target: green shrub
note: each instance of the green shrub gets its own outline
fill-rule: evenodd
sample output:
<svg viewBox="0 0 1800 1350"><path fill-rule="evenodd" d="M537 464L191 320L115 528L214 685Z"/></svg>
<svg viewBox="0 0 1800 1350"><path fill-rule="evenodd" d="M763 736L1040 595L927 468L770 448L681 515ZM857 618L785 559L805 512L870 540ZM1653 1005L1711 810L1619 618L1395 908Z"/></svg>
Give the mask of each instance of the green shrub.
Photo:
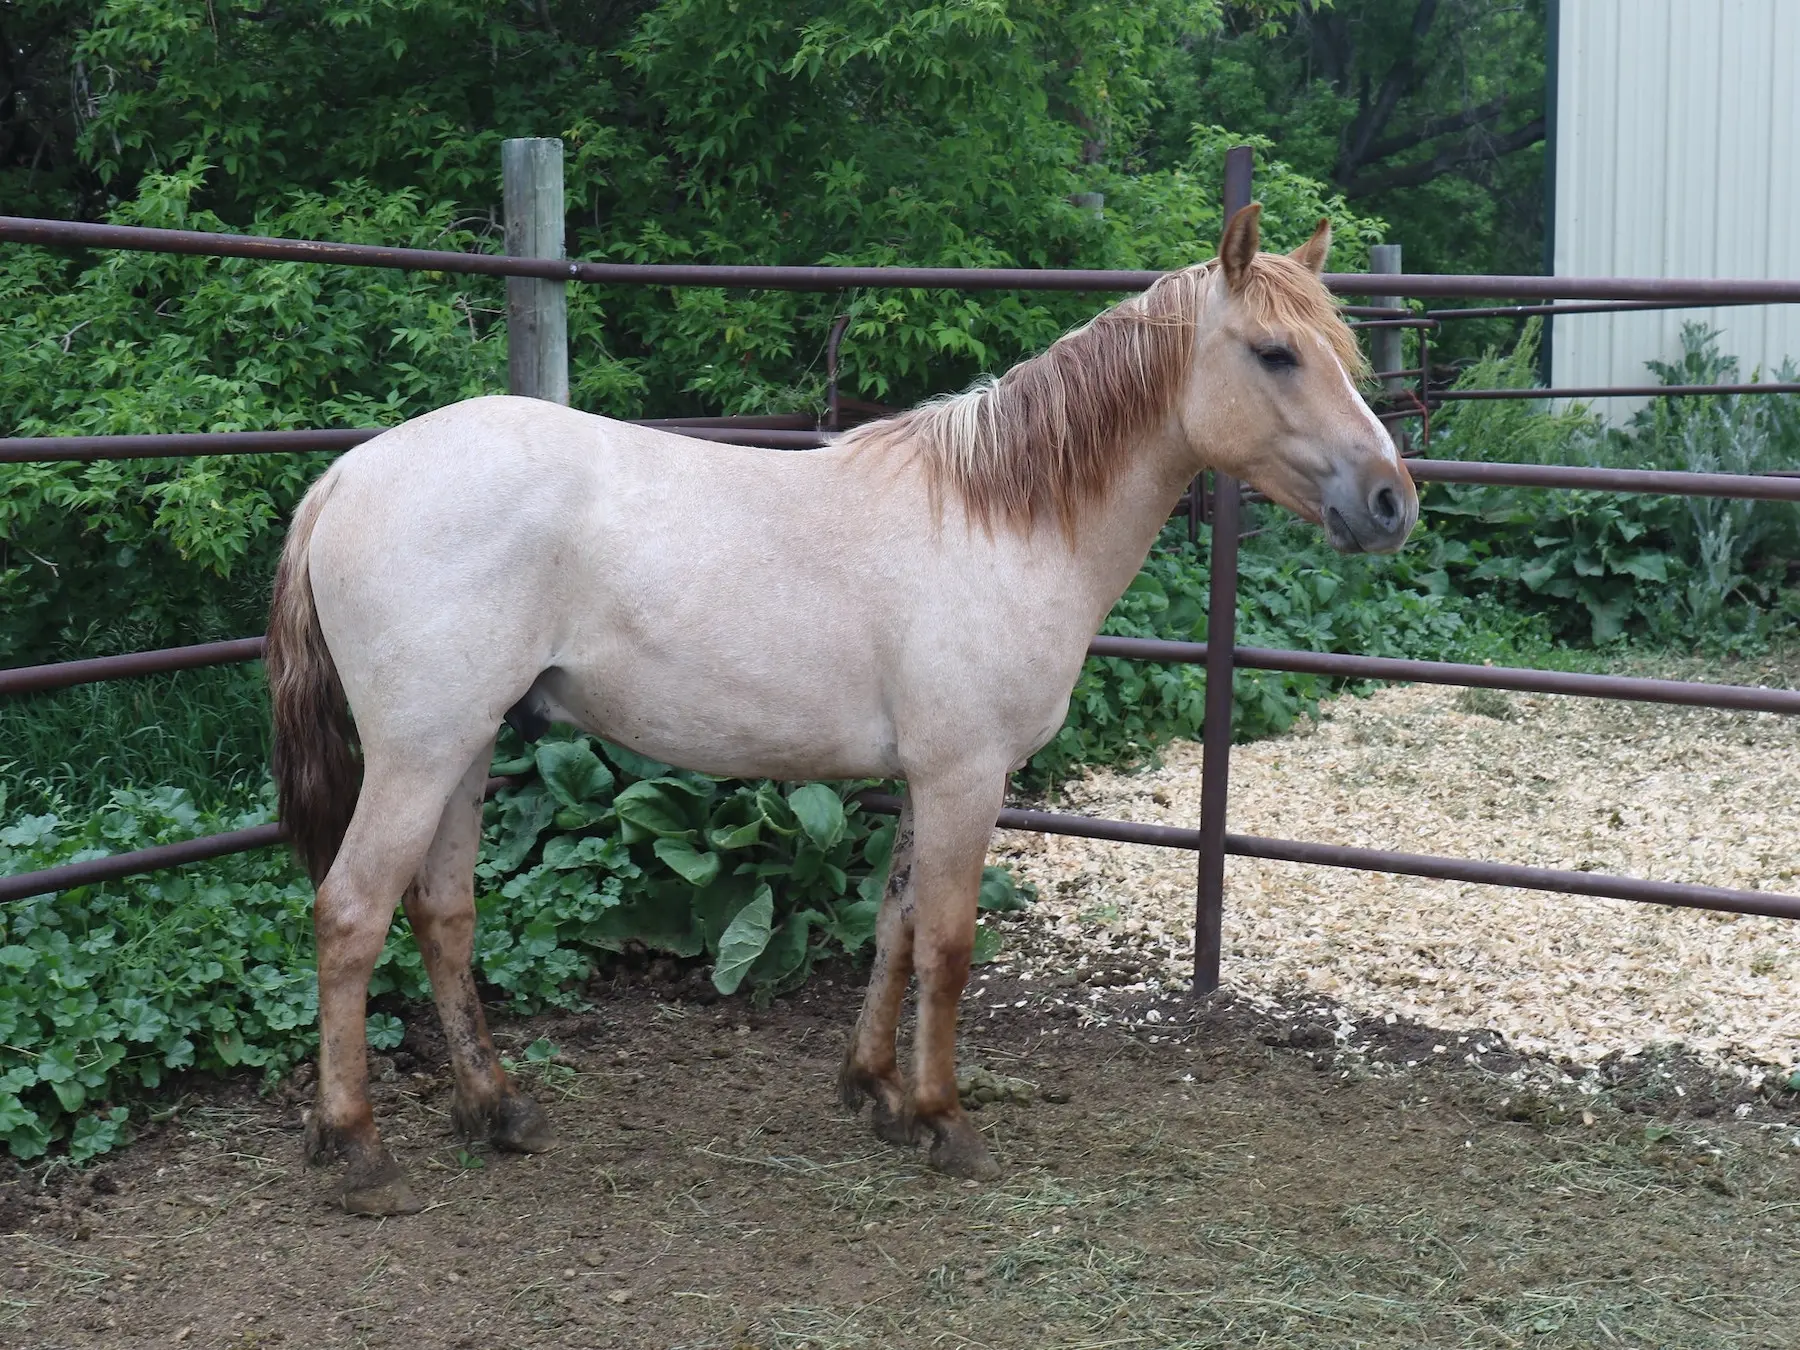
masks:
<svg viewBox="0 0 1800 1350"><path fill-rule="evenodd" d="M1756 647L1800 622L1800 600L1790 568L1800 549L1800 507L1785 503L1580 491L1435 485L1426 507L1442 543L1443 563L1460 589L1491 591L1508 604L1545 615L1557 637L1601 645L1632 638L1725 651ZM1464 401L1445 409L1434 433L1433 454L1448 458L1706 472L1754 473L1800 466L1800 400L1784 395L1657 398L1624 429L1609 428L1583 410L1556 412L1533 400ZM1679 363L1649 363L1664 384L1736 382L1737 362L1718 353L1715 331L1687 324ZM1535 319L1510 355L1491 354L1459 379L1459 387L1532 387L1539 330ZM1777 378L1794 378L1790 365Z"/></svg>
<svg viewBox="0 0 1800 1350"><path fill-rule="evenodd" d="M251 805L267 776L269 760L269 713L267 691L260 662L96 683L38 694L0 698L0 795L8 796L12 814L55 812L68 819L100 810L115 790L151 784L179 788L207 807Z"/></svg>

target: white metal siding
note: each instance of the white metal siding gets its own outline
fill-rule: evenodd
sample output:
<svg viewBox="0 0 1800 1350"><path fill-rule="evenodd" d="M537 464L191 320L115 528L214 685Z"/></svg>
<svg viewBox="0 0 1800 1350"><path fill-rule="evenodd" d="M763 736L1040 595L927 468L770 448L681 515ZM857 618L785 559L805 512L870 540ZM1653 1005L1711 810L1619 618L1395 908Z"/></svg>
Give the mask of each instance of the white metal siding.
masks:
<svg viewBox="0 0 1800 1350"><path fill-rule="evenodd" d="M1773 278L1800 276L1800 0L1561 0L1558 56L1554 268L1556 275ZM1699 320L1722 331L1721 348L1739 358L1744 379L1759 367L1771 374L1786 356L1800 362L1800 305L1561 317L1554 322L1553 383L1560 387L1652 383L1644 361L1677 357L1682 322ZM1615 416L1634 406L1615 398L1596 405Z"/></svg>

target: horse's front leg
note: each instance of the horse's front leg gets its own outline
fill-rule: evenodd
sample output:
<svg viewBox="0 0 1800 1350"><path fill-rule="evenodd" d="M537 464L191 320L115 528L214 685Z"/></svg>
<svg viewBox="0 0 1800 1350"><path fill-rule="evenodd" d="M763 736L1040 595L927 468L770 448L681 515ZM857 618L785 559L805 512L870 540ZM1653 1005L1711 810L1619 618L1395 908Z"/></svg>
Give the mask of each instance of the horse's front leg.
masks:
<svg viewBox="0 0 1800 1350"><path fill-rule="evenodd" d="M1005 775L1001 773L913 784L911 797L917 823L912 880L913 968L919 982L912 1113L920 1128L933 1135L930 1164L949 1175L969 1179L990 1179L1000 1172L983 1139L961 1109L956 1079L956 1025L960 998L968 978L973 947L982 867L1004 791Z"/></svg>
<svg viewBox="0 0 1800 1350"><path fill-rule="evenodd" d="M908 796L897 822L887 878L876 925L876 949L863 1008L855 1026L839 1079L839 1098L847 1109L856 1112L865 1100L872 1100L871 1120L875 1135L893 1144L915 1143L916 1130L905 1088L898 1072L896 1054L897 1027L913 969L913 904L912 875L914 840L911 805Z"/></svg>

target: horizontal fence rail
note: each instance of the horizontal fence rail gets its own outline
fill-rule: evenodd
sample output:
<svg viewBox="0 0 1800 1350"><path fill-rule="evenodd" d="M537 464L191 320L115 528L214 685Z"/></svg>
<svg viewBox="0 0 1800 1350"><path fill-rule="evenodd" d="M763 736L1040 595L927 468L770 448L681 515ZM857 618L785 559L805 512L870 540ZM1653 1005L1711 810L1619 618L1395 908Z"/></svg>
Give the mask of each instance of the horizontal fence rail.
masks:
<svg viewBox="0 0 1800 1350"><path fill-rule="evenodd" d="M1442 684L1533 693L1592 697L1736 711L1800 715L1800 690L1745 686L1365 656L1351 654L1235 646L1234 663L1239 667L1342 678ZM1088 655L1175 664L1205 664L1208 643L1101 635L1091 641Z"/></svg>
<svg viewBox="0 0 1800 1350"><path fill-rule="evenodd" d="M1800 714L1800 691L1756 687L1375 657L1239 646L1237 664L1253 668L1332 677L1448 684L1523 692L1623 699L1728 710ZM111 680L257 660L263 655L265 638L252 637L219 642L0 670L0 695L22 695ZM1205 664L1207 643L1099 635L1090 641L1088 655L1169 663Z"/></svg>
<svg viewBox="0 0 1800 1350"><path fill-rule="evenodd" d="M181 866L218 857L275 846L285 841L285 831L280 824L270 823L240 830L221 833L0 878L0 904Z"/></svg>
<svg viewBox="0 0 1800 1350"><path fill-rule="evenodd" d="M1800 501L1800 480L1786 474L1749 475L1625 469L1429 459L1419 457L1403 460L1416 481L1571 489L1591 489L1632 493L1735 498L1749 500Z"/></svg>
<svg viewBox="0 0 1800 1350"><path fill-rule="evenodd" d="M257 660L263 656L265 637L253 637L0 670L0 695L37 693L91 683Z"/></svg>
<svg viewBox="0 0 1800 1350"><path fill-rule="evenodd" d="M389 428L349 428L329 430L268 431L0 438L0 463L39 463L100 461L346 450L373 438ZM829 443L830 434L817 431L735 424L729 419L710 419L685 422L678 419L636 420L635 424L702 440L768 448L795 449L815 448Z"/></svg>
<svg viewBox="0 0 1800 1350"><path fill-rule="evenodd" d="M219 857L282 845L288 840L285 826L275 822L241 829L0 878L0 904L167 869ZM483 795L491 799L499 790L527 781L521 776L489 777Z"/></svg>
<svg viewBox="0 0 1800 1350"><path fill-rule="evenodd" d="M1431 392L1430 398L1434 401L1528 399L1584 399L1610 397L1669 397L1788 394L1800 393L1800 383L1766 382L1728 384L1611 386L1592 386L1561 388L1535 388L1450 389ZM1417 375L1418 371L1402 372Z"/></svg>
<svg viewBox="0 0 1800 1350"><path fill-rule="evenodd" d="M1791 919L1800 918L1800 896L1446 857L1226 833L1225 853L1237 856L1522 888ZM1008 808L999 812L998 828L1199 851L1202 835L1198 829ZM898 814L902 799L891 794L870 791L857 794L859 804L880 814Z"/></svg>
<svg viewBox="0 0 1800 1350"><path fill-rule="evenodd" d="M1126 292L1147 289L1163 272L1139 270L844 266L747 266L696 264L627 264L337 243L0 215L0 240L27 244L345 265L595 283L827 291L856 288ZM1707 305L1723 303L1800 303L1800 281L1785 280L1594 277L1580 278L1525 275L1393 274L1326 274L1323 281L1335 293L1423 298L1488 297L1527 299L1655 300ZM1364 307L1391 315L1392 307Z"/></svg>
<svg viewBox="0 0 1800 1350"><path fill-rule="evenodd" d="M1624 300L1580 303L1547 303L1481 307L1456 307L1425 310L1423 317L1433 321L1461 319L1511 318L1535 315L1596 314L1663 310L1702 307L1695 302L1684 300ZM1704 307L1733 307L1769 303L1764 300L1714 300Z"/></svg>

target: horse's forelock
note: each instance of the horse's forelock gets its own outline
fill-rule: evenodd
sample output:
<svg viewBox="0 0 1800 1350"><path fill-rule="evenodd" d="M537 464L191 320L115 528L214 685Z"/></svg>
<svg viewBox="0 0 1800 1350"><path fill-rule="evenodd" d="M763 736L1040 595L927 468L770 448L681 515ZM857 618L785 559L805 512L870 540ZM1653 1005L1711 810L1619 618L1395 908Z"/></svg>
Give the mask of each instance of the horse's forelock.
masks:
<svg viewBox="0 0 1800 1350"><path fill-rule="evenodd" d="M1252 319L1268 327L1321 336L1352 377L1367 374L1367 364L1355 336L1330 295L1318 278L1302 263L1284 254L1259 254L1254 262L1239 297Z"/></svg>
<svg viewBox="0 0 1800 1350"><path fill-rule="evenodd" d="M1108 310L999 377L849 433L844 443L869 449L906 445L923 465L934 501L952 492L972 519L990 530L996 522L1026 531L1048 516L1072 533L1081 507L1103 496L1126 464L1129 445L1167 414L1189 373L1200 318L1217 260L1163 275L1145 292ZM1303 265L1279 254L1258 255L1239 298L1255 321L1273 327L1317 333L1353 374L1365 368L1353 335L1317 278Z"/></svg>

